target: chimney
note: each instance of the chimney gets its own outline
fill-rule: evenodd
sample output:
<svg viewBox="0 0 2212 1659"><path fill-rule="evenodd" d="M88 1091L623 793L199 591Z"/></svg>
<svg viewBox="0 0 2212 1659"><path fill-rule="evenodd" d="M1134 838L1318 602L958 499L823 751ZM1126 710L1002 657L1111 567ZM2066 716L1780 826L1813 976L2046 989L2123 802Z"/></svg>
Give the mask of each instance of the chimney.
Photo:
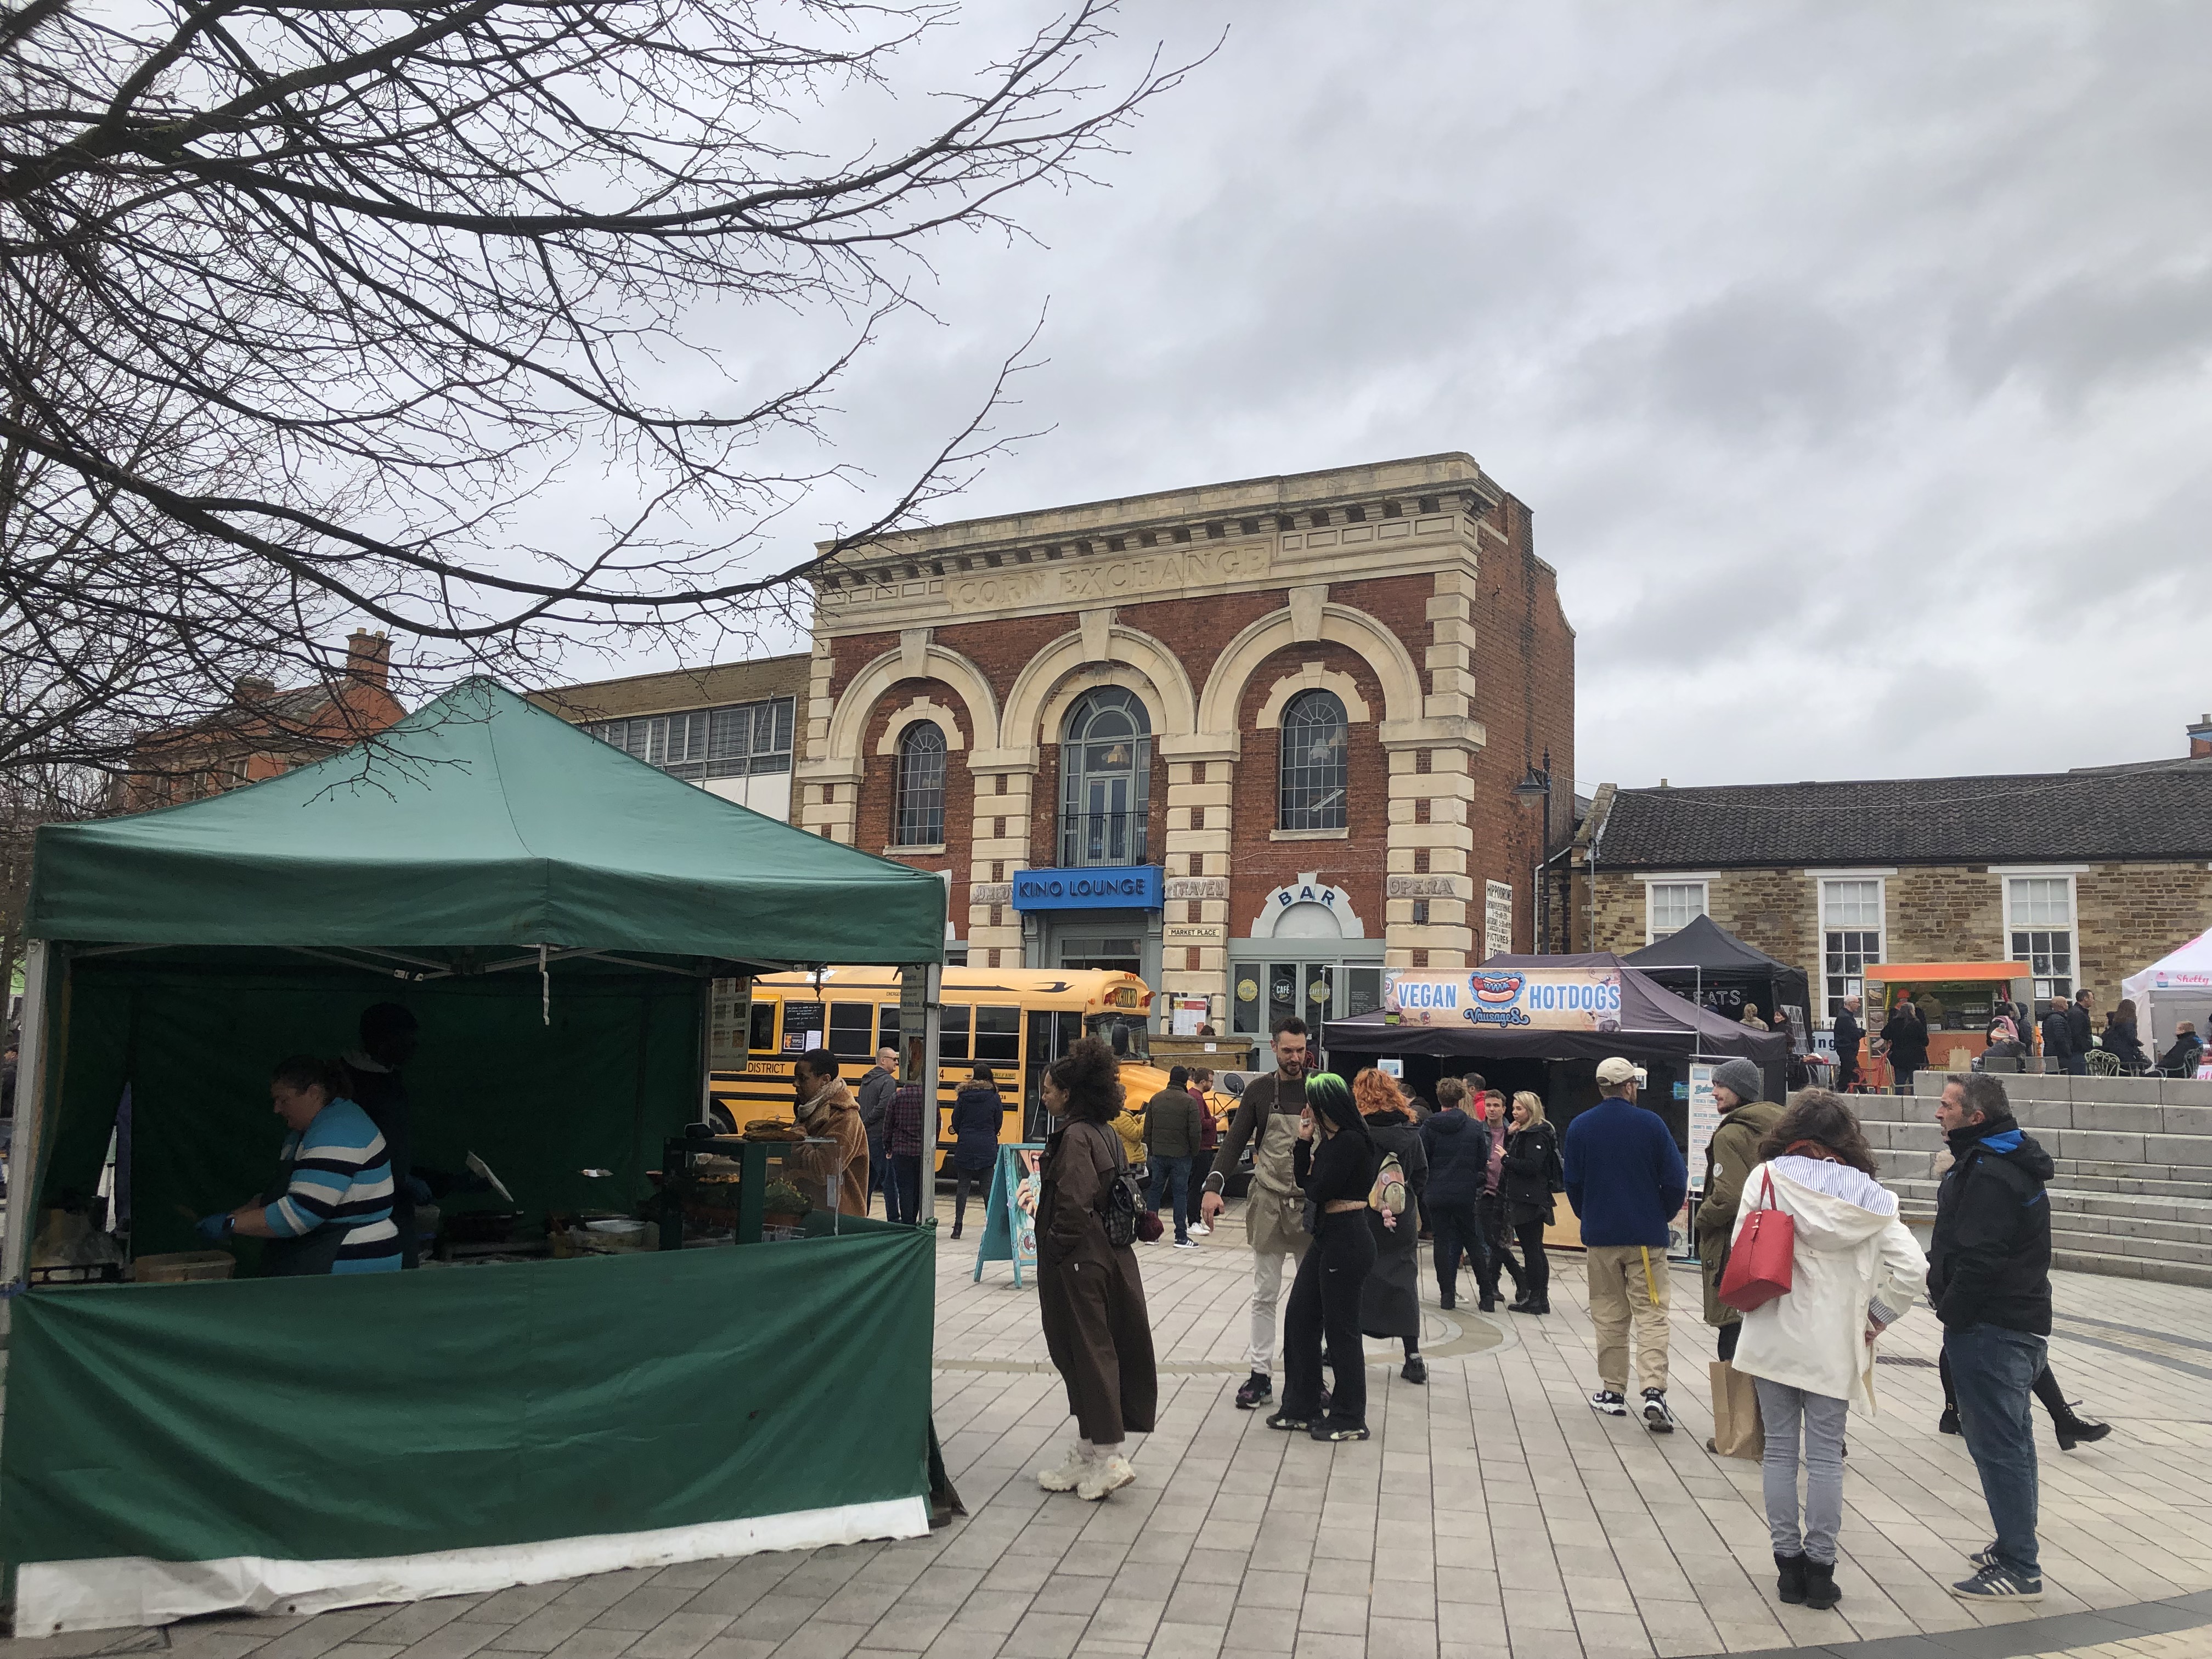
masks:
<svg viewBox="0 0 2212 1659"><path fill-rule="evenodd" d="M247 675L239 677L234 681L234 705L243 707L260 702L273 696L276 688L272 681L260 676Z"/></svg>
<svg viewBox="0 0 2212 1659"><path fill-rule="evenodd" d="M349 635L346 672L349 678L382 689L388 687L390 641L385 633L357 629Z"/></svg>
<svg viewBox="0 0 2212 1659"><path fill-rule="evenodd" d="M2212 712L2209 712L2187 728L2188 754L2191 759L2212 756Z"/></svg>

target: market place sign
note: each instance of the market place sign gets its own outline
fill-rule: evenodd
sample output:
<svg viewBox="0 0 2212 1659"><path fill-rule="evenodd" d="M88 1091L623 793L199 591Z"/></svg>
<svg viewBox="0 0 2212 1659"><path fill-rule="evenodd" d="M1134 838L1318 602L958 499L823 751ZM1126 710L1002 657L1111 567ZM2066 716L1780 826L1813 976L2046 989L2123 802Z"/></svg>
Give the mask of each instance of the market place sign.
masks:
<svg viewBox="0 0 2212 1659"><path fill-rule="evenodd" d="M1617 969L1560 968L1398 974L1386 988L1384 1002L1386 1022L1413 1025L1546 1029L1605 1031L1619 1030L1621 1005L1621 980Z"/></svg>

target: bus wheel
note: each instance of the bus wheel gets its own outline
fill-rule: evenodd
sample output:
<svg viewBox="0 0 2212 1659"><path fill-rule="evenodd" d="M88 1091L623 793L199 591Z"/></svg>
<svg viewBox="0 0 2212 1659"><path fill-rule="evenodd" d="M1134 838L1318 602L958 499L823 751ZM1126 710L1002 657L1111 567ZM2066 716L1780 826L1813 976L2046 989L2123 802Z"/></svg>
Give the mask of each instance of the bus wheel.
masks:
<svg viewBox="0 0 2212 1659"><path fill-rule="evenodd" d="M706 1120L716 1133L726 1135L738 1133L738 1127L729 1109L719 1103L709 1104Z"/></svg>

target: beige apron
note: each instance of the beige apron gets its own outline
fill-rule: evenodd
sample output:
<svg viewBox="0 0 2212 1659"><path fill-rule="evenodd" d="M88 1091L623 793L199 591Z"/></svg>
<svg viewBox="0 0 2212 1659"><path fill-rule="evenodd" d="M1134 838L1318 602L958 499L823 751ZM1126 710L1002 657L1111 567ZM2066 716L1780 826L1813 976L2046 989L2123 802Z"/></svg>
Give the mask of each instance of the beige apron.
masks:
<svg viewBox="0 0 2212 1659"><path fill-rule="evenodd" d="M1304 1195L1296 1184L1292 1158L1299 1121L1298 1110L1285 1111L1279 1106L1271 1111L1254 1155L1254 1178L1246 1202L1244 1222L1251 1249L1262 1255L1290 1254L1302 1257L1312 1240L1304 1225Z"/></svg>

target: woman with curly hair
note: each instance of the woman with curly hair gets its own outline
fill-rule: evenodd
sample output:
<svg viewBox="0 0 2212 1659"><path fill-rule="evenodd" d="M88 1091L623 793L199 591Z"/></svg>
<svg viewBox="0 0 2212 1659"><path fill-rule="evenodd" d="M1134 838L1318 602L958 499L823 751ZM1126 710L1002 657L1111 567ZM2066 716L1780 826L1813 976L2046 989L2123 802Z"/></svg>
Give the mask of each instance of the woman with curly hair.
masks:
<svg viewBox="0 0 2212 1659"><path fill-rule="evenodd" d="M1281 1410L1267 1419L1269 1427L1328 1441L1366 1440L1364 1357L1359 1316L1363 1287L1376 1262L1376 1248L1366 1217L1376 1156L1370 1132L1342 1077L1325 1072L1310 1076L1293 1153L1294 1178L1304 1193L1306 1219L1314 1241L1303 1256L1285 1311L1283 1339L1286 1378ZM1334 1396L1324 1396L1322 1382L1324 1343L1334 1383Z"/></svg>
<svg viewBox="0 0 2212 1659"><path fill-rule="evenodd" d="M1385 1228L1380 1213L1370 1210L1369 1221L1376 1248L1376 1261L1362 1288L1359 1325L1366 1336L1398 1338L1406 1353L1401 1375L1409 1382L1425 1385L1428 1375L1419 1346L1421 1317L1419 1288L1419 1230L1425 1219L1429 1163L1415 1114L1394 1078L1371 1066L1355 1074L1352 1093L1378 1154L1396 1154L1413 1200L1405 1214L1394 1218L1395 1226Z"/></svg>
<svg viewBox="0 0 2212 1659"><path fill-rule="evenodd" d="M1757 1148L1761 1163L1746 1180L1732 1237L1739 1241L1751 1216L1771 1208L1791 1218L1794 1240L1790 1291L1742 1314L1734 1365L1755 1379L1765 1434L1764 1492L1781 1601L1826 1610L1841 1600L1834 1578L1843 1506L1843 1450L1848 1413L1853 1405L1874 1411L1875 1338L1909 1307L1927 1275L1927 1259L1899 1217L1898 1200L1877 1180L1875 1160L1857 1121L1843 1098L1826 1090L1808 1088L1795 1096ZM1806 1480L1801 1518L1799 1481L1801 1441Z"/></svg>
<svg viewBox="0 0 2212 1659"><path fill-rule="evenodd" d="M1122 1446L1127 1434L1153 1429L1158 1384L1142 1281L1132 1249L1110 1243L1103 1218L1107 1199L1128 1165L1121 1142L1111 1126L1124 1105L1117 1060L1103 1040L1085 1036L1044 1073L1041 1087L1046 1109L1064 1126L1047 1142L1036 1216L1037 1269L1041 1319L1049 1355L1066 1387L1079 1437L1061 1465L1038 1471L1039 1485L1096 1503L1135 1478Z"/></svg>

